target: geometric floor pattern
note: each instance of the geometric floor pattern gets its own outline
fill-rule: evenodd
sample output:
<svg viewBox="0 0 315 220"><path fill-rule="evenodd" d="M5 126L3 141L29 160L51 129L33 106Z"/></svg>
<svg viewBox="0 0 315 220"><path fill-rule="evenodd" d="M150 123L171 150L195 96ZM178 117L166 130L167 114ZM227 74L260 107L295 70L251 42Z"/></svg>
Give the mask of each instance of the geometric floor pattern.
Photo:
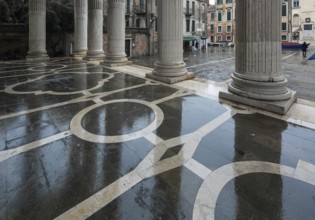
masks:
<svg viewBox="0 0 315 220"><path fill-rule="evenodd" d="M231 108L210 97L201 96L190 90L164 84L112 69L69 59L62 59L40 64L31 64L20 62L0 62L0 219L195 219L315 219L315 131L308 127L265 115L237 108Z"/></svg>

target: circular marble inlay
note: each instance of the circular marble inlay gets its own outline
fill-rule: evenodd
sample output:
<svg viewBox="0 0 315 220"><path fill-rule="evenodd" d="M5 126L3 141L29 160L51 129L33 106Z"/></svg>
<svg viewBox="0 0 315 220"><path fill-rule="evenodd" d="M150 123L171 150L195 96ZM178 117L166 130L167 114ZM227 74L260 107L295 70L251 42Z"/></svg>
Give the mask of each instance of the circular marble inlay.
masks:
<svg viewBox="0 0 315 220"><path fill-rule="evenodd" d="M76 115L75 115L70 124L70 128L73 133L80 138L91 142L102 143L112 143L123 142L136 139L150 133L160 126L164 117L162 110L158 106L145 101L139 100L124 99L120 100L107 101L103 103L99 103L82 110Z"/></svg>
<svg viewBox="0 0 315 220"><path fill-rule="evenodd" d="M87 131L94 134L101 135L111 136L128 134L136 132L146 128L149 124L153 122L155 115L152 109L148 106L139 103L131 102L120 102L118 103L112 103L100 106L88 112L83 118L81 122L82 127Z"/></svg>

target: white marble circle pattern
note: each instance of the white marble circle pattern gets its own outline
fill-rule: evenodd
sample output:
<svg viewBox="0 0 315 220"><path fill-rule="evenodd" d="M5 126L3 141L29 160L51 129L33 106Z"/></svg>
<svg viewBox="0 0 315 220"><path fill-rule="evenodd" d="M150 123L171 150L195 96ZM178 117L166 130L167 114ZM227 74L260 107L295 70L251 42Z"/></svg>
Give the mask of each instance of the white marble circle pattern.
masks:
<svg viewBox="0 0 315 220"><path fill-rule="evenodd" d="M287 166L268 162L258 161L249 161L237 162L225 165L215 170L208 175L202 184L198 191L194 206L193 215L193 219L196 220L202 219L213 220L215 219L215 211L216 203L220 193L226 184L231 180L239 176L252 173L265 173L276 174L285 176L293 178L311 184L315 186L315 174L308 171L313 170L315 166L306 162L300 160L296 169L292 167Z"/></svg>
<svg viewBox="0 0 315 220"><path fill-rule="evenodd" d="M82 139L90 142L101 143L116 143L128 141L137 139L151 133L155 130L160 126L164 119L164 115L162 110L156 105L146 101L141 100L127 99L119 99L121 100L106 101L102 103L98 103L82 110L72 118L70 125L70 129L74 135ZM84 116L91 111L97 108L109 104L116 103L120 103L123 102L130 102L145 105L152 109L155 114L154 120L145 128L135 132L129 134L115 135L110 136L93 134L85 130L82 126L81 122Z"/></svg>

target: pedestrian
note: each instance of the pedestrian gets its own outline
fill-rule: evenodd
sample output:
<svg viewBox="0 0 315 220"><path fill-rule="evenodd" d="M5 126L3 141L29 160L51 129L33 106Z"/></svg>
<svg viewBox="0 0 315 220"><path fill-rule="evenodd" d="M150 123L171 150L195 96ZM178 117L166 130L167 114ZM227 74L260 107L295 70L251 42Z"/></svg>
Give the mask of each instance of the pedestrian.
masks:
<svg viewBox="0 0 315 220"><path fill-rule="evenodd" d="M307 49L310 44L307 44L305 41L302 45L302 49L303 57L306 57Z"/></svg>

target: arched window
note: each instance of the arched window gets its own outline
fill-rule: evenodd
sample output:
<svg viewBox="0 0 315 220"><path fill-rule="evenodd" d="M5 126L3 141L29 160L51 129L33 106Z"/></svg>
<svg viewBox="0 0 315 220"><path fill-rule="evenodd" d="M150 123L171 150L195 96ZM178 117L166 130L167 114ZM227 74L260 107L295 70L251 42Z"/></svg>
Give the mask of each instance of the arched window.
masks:
<svg viewBox="0 0 315 220"><path fill-rule="evenodd" d="M220 10L218 10L218 21L222 21L222 11Z"/></svg>
<svg viewBox="0 0 315 220"><path fill-rule="evenodd" d="M227 12L227 21L231 21L232 19L232 13L230 9L228 9Z"/></svg>
<svg viewBox="0 0 315 220"><path fill-rule="evenodd" d="M298 14L294 14L293 17L293 25L294 27L298 27L300 24L299 19L299 15Z"/></svg>

